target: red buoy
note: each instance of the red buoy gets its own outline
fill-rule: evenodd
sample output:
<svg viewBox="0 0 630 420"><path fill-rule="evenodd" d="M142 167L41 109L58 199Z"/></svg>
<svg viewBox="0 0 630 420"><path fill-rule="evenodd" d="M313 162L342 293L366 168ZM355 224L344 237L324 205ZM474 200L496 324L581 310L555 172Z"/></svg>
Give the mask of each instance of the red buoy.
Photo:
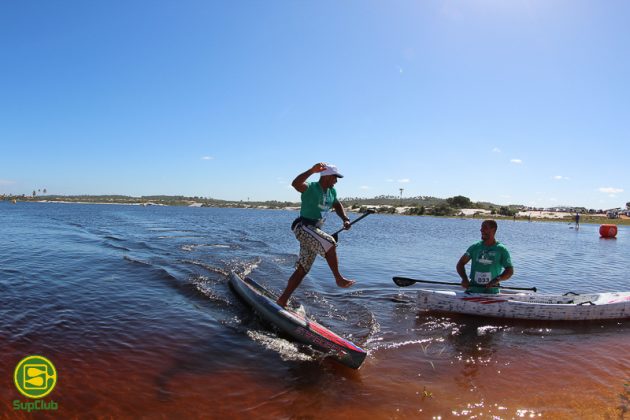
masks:
<svg viewBox="0 0 630 420"><path fill-rule="evenodd" d="M613 224L604 224L600 225L600 227L599 232L602 238L615 238L617 234L617 226Z"/></svg>

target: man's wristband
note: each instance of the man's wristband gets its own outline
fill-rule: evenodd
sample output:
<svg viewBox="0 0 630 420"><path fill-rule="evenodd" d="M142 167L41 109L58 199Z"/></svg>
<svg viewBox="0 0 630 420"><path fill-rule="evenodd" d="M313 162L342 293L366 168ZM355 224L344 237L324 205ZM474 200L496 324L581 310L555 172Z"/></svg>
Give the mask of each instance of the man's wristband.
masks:
<svg viewBox="0 0 630 420"><path fill-rule="evenodd" d="M347 217L343 217L342 219L344 222L348 222L351 220Z"/></svg>

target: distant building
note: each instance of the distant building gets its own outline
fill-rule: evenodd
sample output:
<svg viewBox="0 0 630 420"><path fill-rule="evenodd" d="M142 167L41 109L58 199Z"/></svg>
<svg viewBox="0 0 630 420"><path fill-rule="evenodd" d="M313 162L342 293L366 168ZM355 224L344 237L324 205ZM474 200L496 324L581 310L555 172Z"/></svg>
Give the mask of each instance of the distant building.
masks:
<svg viewBox="0 0 630 420"><path fill-rule="evenodd" d="M619 218L619 217L621 210L619 209L612 209L606 211L606 214L609 219L615 219Z"/></svg>

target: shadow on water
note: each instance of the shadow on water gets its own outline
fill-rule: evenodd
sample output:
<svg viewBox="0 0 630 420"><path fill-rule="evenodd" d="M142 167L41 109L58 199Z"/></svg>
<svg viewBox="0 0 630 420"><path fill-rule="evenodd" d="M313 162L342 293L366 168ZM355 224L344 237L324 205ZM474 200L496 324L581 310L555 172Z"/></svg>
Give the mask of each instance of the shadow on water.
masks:
<svg viewBox="0 0 630 420"><path fill-rule="evenodd" d="M539 320L503 319L471 315L425 311L419 311L417 316L420 324L424 321L438 318L455 324L460 336L471 338L475 336L482 337L494 332L505 332L516 336L521 335L525 336L529 335L562 336L568 335L575 336L581 336L585 338L595 337L599 334L630 334L630 319L616 320L591 320L573 321Z"/></svg>
<svg viewBox="0 0 630 420"><path fill-rule="evenodd" d="M544 321L489 318L469 315L420 311L416 318L416 327L420 335L436 338L436 334L440 334L450 349L444 353L449 354L462 364L460 384L466 386L474 385L475 380L486 367L505 357L498 357L498 352L508 346L525 348L532 345L532 339L536 338L536 346L540 345L541 340L564 345L568 341L582 344L590 342L597 343L600 337L605 339L611 336L622 336L630 333L630 320L578 321Z"/></svg>
<svg viewBox="0 0 630 420"><path fill-rule="evenodd" d="M196 376L200 378L217 377L221 380L220 384L210 382L208 391L212 393L212 388L240 389L240 381L243 376L250 377L250 384L259 384L253 388L278 387L295 391L321 390L334 379L343 378L354 383L361 384L361 376L356 370L343 366L306 346L296 346L289 342L282 344L283 338L264 332L265 327L251 311L241 311L237 309L241 318L238 325L225 325L230 332L195 341L179 348L170 366L158 374L155 380L157 397L160 401L168 401L179 394L181 390L175 389L183 377ZM276 342L275 347L267 347L257 338L261 330L269 339ZM228 384L229 378L233 378L233 382ZM220 398L217 391L215 398Z"/></svg>
<svg viewBox="0 0 630 420"><path fill-rule="evenodd" d="M481 373L483 368L492 363L500 341L497 335L505 330L506 326L488 324L483 318L475 317L467 317L449 316L438 319L441 324L448 326L446 340L452 349L449 353L453 354L454 358L463 364L460 374L455 380L465 389L475 387L474 383Z"/></svg>
<svg viewBox="0 0 630 420"><path fill-rule="evenodd" d="M258 266L258 262L248 263L241 260L232 262L220 267L197 261L185 261L186 265L196 267L197 273L180 280L167 275L163 278L167 285L195 302L194 307L211 315L214 320L221 324L223 332L187 345L176 351L177 356L170 367L161 373L156 381L158 395L161 400L168 400L169 396L178 392L171 390L169 383L178 383L181 376L194 375L199 377L220 375L223 382L244 375L258 377L271 375L273 379L265 378L253 382L263 384L288 380L292 386L316 386L325 380L325 371L330 376L357 378L352 369L342 366L306 345L297 344L292 339L277 332L273 326L261 320L250 307L241 301L232 291L228 282L228 274L231 270L245 274ZM315 295L307 294L310 308L326 316L328 321L337 319ZM230 389L239 388L240 382L225 385Z"/></svg>
<svg viewBox="0 0 630 420"><path fill-rule="evenodd" d="M261 362L247 356L247 350L254 351L250 346L236 345L232 339L222 334L213 337L195 341L180 348L175 351L176 356L169 367L159 373L155 380L158 399L165 401L169 400L173 394L179 394L179 390L171 388L169 384L178 377L192 375L205 376L233 371L235 365L246 371L255 371ZM236 384L224 384L230 388ZM230 348L235 349L234 351L224 351ZM260 348L255 350L260 352Z"/></svg>

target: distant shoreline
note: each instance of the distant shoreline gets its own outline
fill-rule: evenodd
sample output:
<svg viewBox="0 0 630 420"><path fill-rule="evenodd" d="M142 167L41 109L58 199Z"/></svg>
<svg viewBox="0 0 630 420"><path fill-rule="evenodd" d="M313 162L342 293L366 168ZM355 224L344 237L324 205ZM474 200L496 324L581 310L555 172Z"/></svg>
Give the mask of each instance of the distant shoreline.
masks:
<svg viewBox="0 0 630 420"><path fill-rule="evenodd" d="M145 207L154 206L161 207L172 206L201 207L259 209L299 211L299 203L261 202L252 203L242 202L218 201L212 204L193 200L171 200L172 204L143 200L132 200L128 196L124 202L115 199L105 200L92 199L91 201L59 199L35 199L29 198L16 201L19 202L77 204L124 205ZM514 216L505 216L497 214L492 214L491 210L480 208L467 208L463 209L455 209L455 214L445 216L426 214L424 216L475 219L483 219L490 218L505 221L553 221L574 224L575 218L575 212L570 212L543 210L526 210L516 212ZM346 211L360 214L366 208L371 208L382 214L411 215L417 214L409 214L409 209L414 207L408 206L372 205L368 203L360 206L347 206ZM630 225L630 217L624 216L614 219L609 219L604 213L586 214L580 214L580 224L605 224Z"/></svg>

